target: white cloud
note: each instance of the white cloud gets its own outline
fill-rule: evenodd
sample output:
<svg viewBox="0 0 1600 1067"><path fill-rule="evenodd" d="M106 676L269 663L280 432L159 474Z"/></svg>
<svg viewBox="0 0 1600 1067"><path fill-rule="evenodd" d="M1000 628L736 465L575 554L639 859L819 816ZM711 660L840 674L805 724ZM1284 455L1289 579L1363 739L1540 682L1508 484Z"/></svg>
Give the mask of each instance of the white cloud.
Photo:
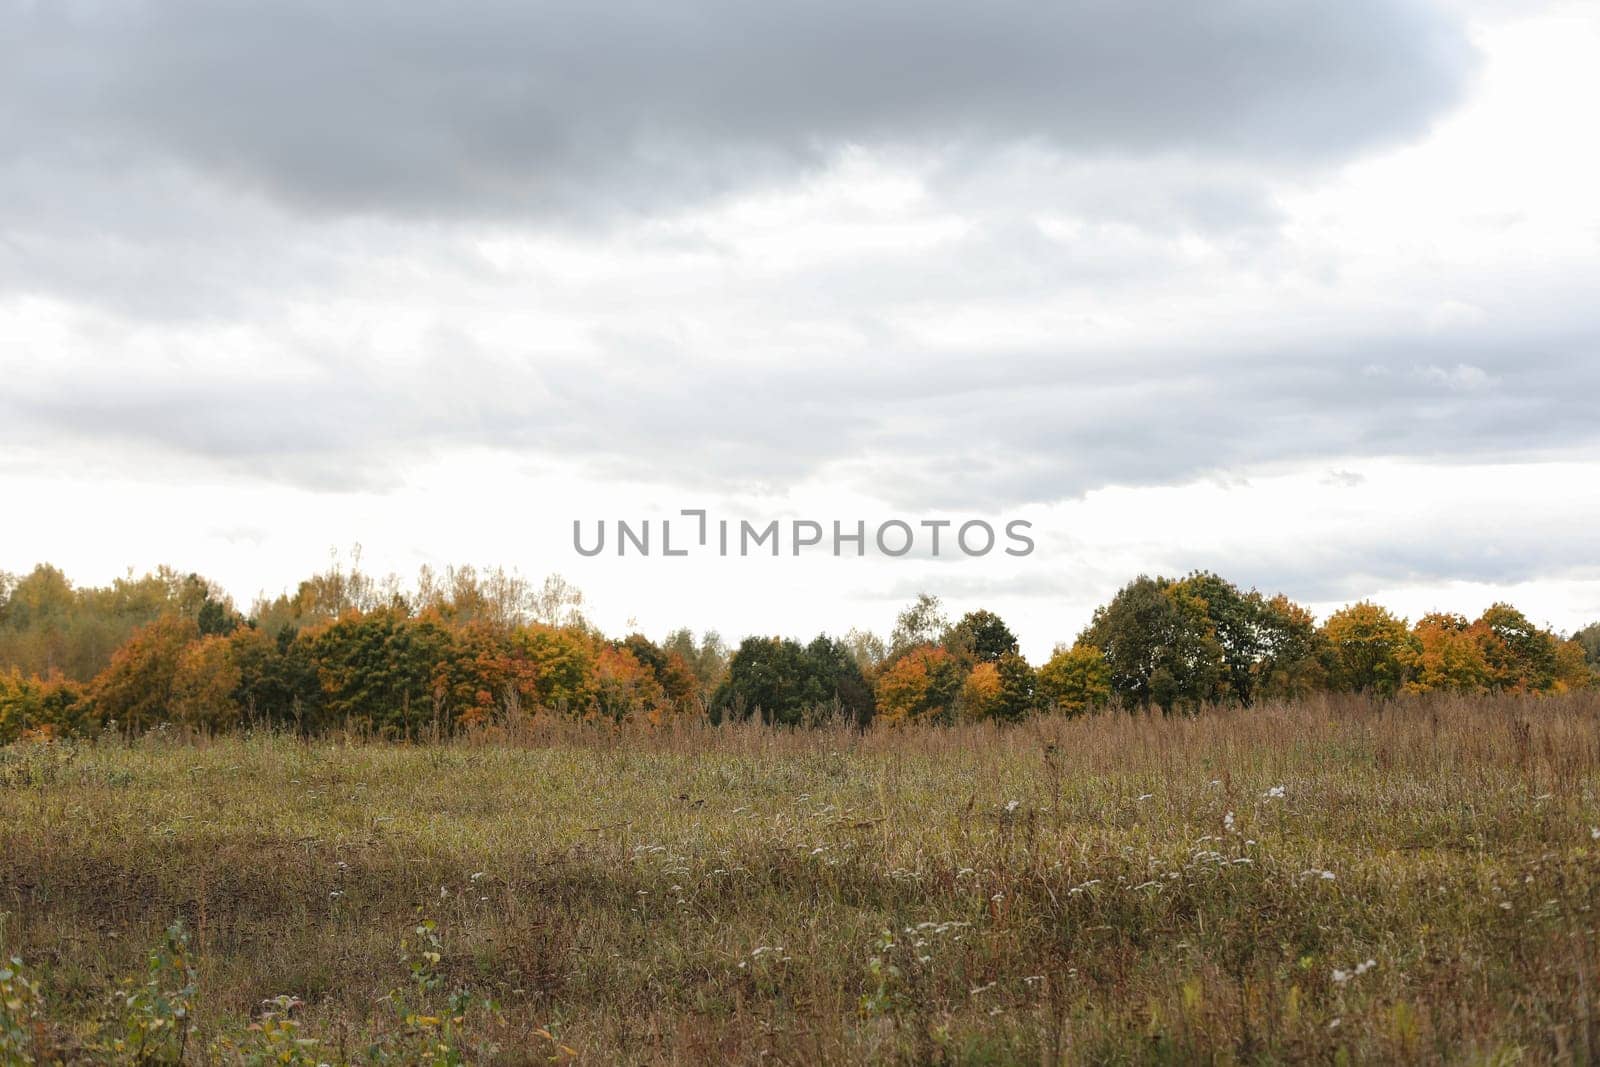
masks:
<svg viewBox="0 0 1600 1067"><path fill-rule="evenodd" d="M1003 610L1037 653L1074 635L1094 606L1134 573L1206 567L1325 606L1364 595L1473 612L1489 594L1526 595L1534 613L1569 628L1600 612L1582 538L1599 517L1576 486L1594 482L1600 373L1600 152L1585 134L1600 86L1600 17L1583 5L1414 7L1361 5L1317 15L1343 34L1327 76L1287 69L1304 29L1272 20L1253 69L1302 109L1365 76L1363 43L1396 19L1416 35L1385 46L1374 88L1301 133L1211 83L1188 110L1173 111L1166 81L1113 106L1076 73L1012 71L977 108L1021 118L982 138L952 135L965 111L922 85L923 98L888 99L870 126L783 96L708 104L667 94L659 122L622 90L592 105L613 133L642 130L759 159L709 176L675 165L655 173L638 150L562 155L556 211L522 202L527 145L495 146L485 125L439 147L460 118L489 117L482 83L382 129L350 124L371 105L353 88L316 120L344 124L345 149L319 134L303 154L276 112L258 144L216 124L228 115L263 116L274 81L235 84L213 104L169 95L208 53L193 40L77 38L38 8L33 28L111 63L99 75L132 94L121 103L65 93L55 141L0 152L0 444L0 492L25 505L0 544L0 569L51 559L86 581L165 561L216 574L239 596L280 588L357 540L380 570L464 559L570 572L608 621L797 632L891 622L895 605L918 587ZM1023 563L577 561L565 542L572 517L629 517L706 501L749 514L865 518L926 509L1034 518L1042 548ZM69 74L30 52L0 128L25 132L44 117L16 104ZM1197 55L1167 41L1193 74L1233 47L1228 5Z"/></svg>

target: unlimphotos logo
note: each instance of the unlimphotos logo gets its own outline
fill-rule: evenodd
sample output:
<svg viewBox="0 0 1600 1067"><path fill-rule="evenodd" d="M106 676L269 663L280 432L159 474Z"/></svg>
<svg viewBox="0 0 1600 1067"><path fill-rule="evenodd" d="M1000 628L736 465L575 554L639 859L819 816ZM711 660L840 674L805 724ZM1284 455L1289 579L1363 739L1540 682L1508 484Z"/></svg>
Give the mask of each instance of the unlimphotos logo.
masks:
<svg viewBox="0 0 1600 1067"><path fill-rule="evenodd" d="M678 519L594 520L592 534L585 534L585 520L573 519L573 547L580 556L600 557L610 544L616 555L683 557L694 554L724 556L830 554L835 557L865 556L871 548L883 556L931 558L953 555L982 558L997 550L1014 557L1030 556L1035 549L1030 520L1014 519L997 526L983 519L890 519L871 523L867 520L772 519L765 522L711 518L706 509L682 509Z"/></svg>

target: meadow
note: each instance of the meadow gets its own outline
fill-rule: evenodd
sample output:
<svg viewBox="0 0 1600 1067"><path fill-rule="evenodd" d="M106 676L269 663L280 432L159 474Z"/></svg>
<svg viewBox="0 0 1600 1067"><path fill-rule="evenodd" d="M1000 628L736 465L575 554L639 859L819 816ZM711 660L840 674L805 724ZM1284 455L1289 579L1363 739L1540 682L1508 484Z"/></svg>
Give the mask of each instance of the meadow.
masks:
<svg viewBox="0 0 1600 1067"><path fill-rule="evenodd" d="M1600 904L1600 694L1547 697L1419 698L1381 702L1335 696L1185 717L1118 713L948 727L772 729L750 724L599 727L533 717L428 746L272 735L23 743L0 749L0 954L0 976L0 1061L255 1063L1372 1063L1587 1063L1598 1057L1596 904Z"/></svg>

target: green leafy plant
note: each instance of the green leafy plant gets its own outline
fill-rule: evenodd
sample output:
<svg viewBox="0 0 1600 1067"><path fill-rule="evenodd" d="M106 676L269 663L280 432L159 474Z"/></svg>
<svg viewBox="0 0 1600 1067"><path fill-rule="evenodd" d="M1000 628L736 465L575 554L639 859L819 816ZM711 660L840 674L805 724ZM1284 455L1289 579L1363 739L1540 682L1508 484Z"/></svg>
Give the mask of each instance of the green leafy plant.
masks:
<svg viewBox="0 0 1600 1067"><path fill-rule="evenodd" d="M36 1064L38 1030L42 1022L44 999L37 983L27 976L21 958L13 957L0 965L0 1062L7 1064Z"/></svg>
<svg viewBox="0 0 1600 1067"><path fill-rule="evenodd" d="M181 1064L194 1029L193 1012L197 988L196 973L189 956L190 937L180 921L169 927L161 944L151 952L143 980L128 978L111 997L111 1017L99 1042L91 1047L122 1062L140 1065Z"/></svg>
<svg viewBox="0 0 1600 1067"><path fill-rule="evenodd" d="M296 997L280 995L267 1001L259 1019L248 1027L246 1036L241 1039L224 1036L212 1045L212 1053L215 1060L235 1063L245 1067L269 1067L274 1064L289 1067L318 1067L322 1062L314 1051L322 1044L319 1040L301 1036L299 1023L292 1017L292 1012L303 1003Z"/></svg>
<svg viewBox="0 0 1600 1067"><path fill-rule="evenodd" d="M381 1063L401 1063L431 1067L458 1067L468 1061L461 1046L461 1030L474 1006L494 1011L493 1001L477 999L471 991L461 986L444 995L445 976L440 970L444 948L435 920L427 919L415 925L401 943L401 950L410 975L410 987L393 990L387 995L401 1026L388 1040L374 1044L369 1050L371 1060Z"/></svg>
<svg viewBox="0 0 1600 1067"><path fill-rule="evenodd" d="M905 971L897 960L902 950L892 931L884 929L874 943L875 953L868 960L869 989L862 996L860 1004L862 1013L868 1017L885 1016L897 1016L906 1003L908 990Z"/></svg>

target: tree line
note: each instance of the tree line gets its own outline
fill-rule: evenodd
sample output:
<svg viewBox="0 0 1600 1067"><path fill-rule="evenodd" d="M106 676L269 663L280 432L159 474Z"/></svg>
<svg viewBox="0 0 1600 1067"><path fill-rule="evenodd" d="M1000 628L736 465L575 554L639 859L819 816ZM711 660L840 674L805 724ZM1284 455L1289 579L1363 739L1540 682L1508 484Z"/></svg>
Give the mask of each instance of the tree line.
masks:
<svg viewBox="0 0 1600 1067"><path fill-rule="evenodd" d="M794 725L844 717L862 725L1022 718L1120 708L1185 712L1328 692L1364 692L1386 697L1432 692L1556 693L1600 685L1600 623L1566 639L1537 626L1510 604L1494 604L1476 619L1431 612L1412 623L1369 601L1349 605L1321 621L1283 595L1268 597L1205 571L1178 578L1138 576L1096 611L1084 631L1037 666L1027 662L1005 620L983 609L949 620L937 598L923 595L901 612L888 639L857 630L808 642L754 635L730 650L716 632L609 638L583 618L581 594L556 576L538 585L500 569L424 569L412 588L362 573L358 562L348 568L338 564L242 614L216 584L168 569L98 587L76 587L56 568L42 564L24 577L0 572L0 744L22 737L144 731L165 723L210 732L256 727L315 733L347 728L393 738L439 737L529 714L555 714L596 721L661 723L682 715Z"/></svg>

